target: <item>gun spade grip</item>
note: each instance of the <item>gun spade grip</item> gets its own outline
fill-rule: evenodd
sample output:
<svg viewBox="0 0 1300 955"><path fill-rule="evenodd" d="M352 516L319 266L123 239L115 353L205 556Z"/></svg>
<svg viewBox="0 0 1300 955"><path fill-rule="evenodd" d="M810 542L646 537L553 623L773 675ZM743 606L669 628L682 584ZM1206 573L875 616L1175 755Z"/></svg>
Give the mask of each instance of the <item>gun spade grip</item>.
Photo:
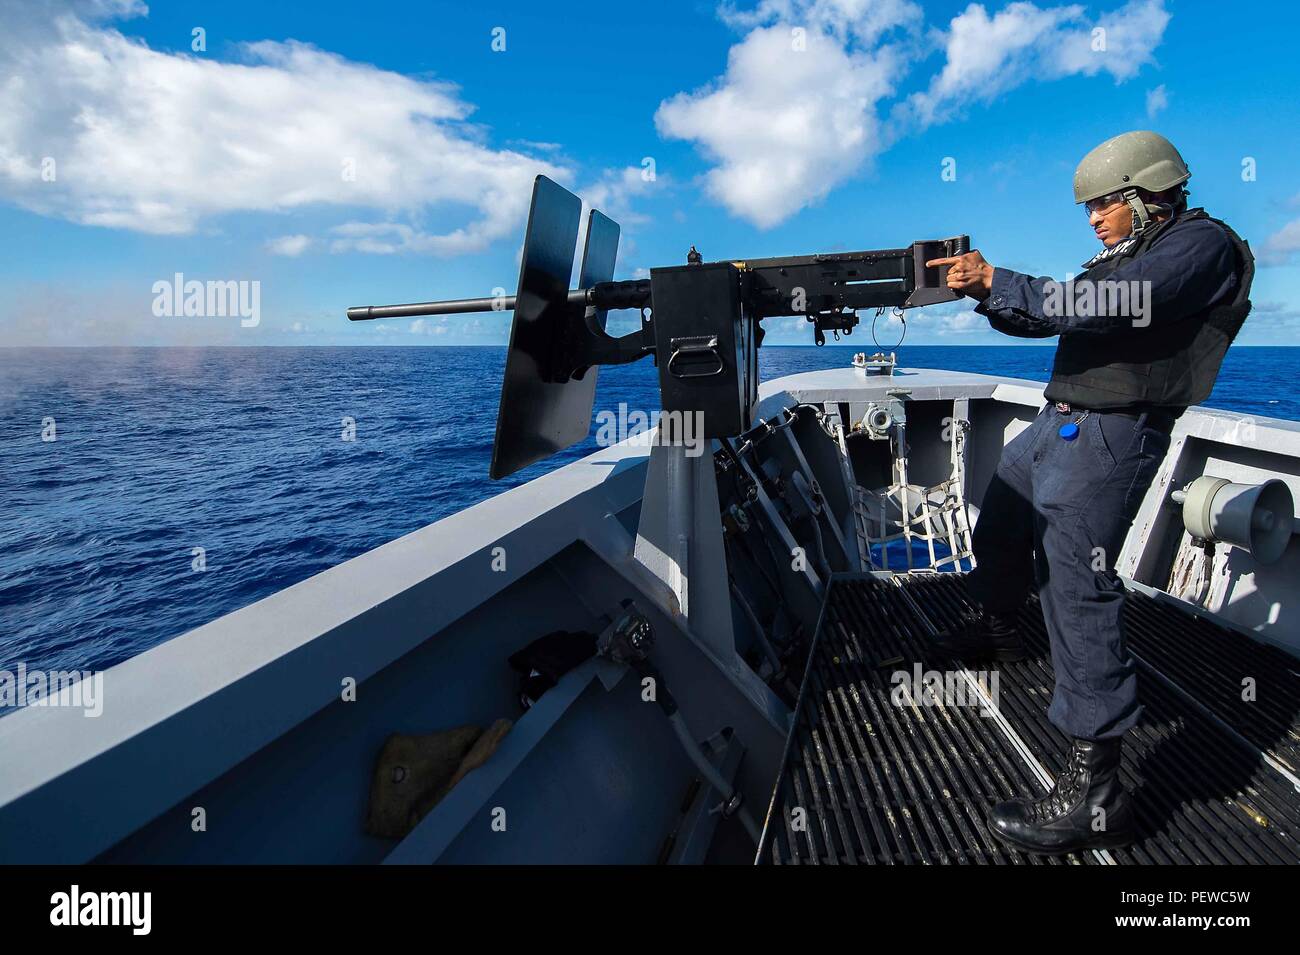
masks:
<svg viewBox="0 0 1300 955"><path fill-rule="evenodd" d="M913 265L913 288L904 303L905 308L915 307L958 300L961 296L946 287L947 266L927 267L925 262L964 254L970 250L970 240L968 234L942 239L914 243L912 247Z"/></svg>

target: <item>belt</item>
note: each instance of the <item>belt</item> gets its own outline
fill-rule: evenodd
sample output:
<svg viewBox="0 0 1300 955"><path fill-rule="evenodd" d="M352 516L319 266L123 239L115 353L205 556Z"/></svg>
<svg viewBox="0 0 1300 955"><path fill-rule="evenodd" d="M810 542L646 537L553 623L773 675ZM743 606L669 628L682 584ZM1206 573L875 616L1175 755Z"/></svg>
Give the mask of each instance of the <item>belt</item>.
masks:
<svg viewBox="0 0 1300 955"><path fill-rule="evenodd" d="M1088 409L1066 402L1054 402L1055 411L1062 414L1085 413L1114 415L1138 422L1144 418L1147 426L1163 432L1171 432L1177 419L1181 415L1184 409L1155 408L1142 410L1126 410Z"/></svg>

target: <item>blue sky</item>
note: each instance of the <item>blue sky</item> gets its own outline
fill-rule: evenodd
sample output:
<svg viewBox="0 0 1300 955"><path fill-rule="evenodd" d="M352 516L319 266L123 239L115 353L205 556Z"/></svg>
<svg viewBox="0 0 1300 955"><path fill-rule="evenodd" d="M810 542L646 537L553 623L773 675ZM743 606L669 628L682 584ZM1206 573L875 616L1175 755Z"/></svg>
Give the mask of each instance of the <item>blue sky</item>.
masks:
<svg viewBox="0 0 1300 955"><path fill-rule="evenodd" d="M350 325L347 305L489 295L513 285L530 177L546 171L624 224L619 278L681 261L692 243L711 260L893 246L965 232L995 265L1063 278L1095 251L1095 241L1070 193L1073 166L1090 147L1123 130L1152 127L1177 143L1192 169L1192 201L1233 224L1262 258L1243 344L1293 344L1300 324L1300 108L1294 95L1294 55L1276 18L1249 8L1192 0L1135 0L1074 5L843 0L770 0L738 5L567 3L555 14L528 3L350 2L135 2L131 0L15 0L0 12L0 344L436 344L505 342L508 316ZM260 323L249 328L233 317L155 316L153 284L179 273L188 280L260 282ZM1002 340L963 305L914 314L908 341L975 345ZM789 322L771 326L769 341L807 343L811 334Z"/></svg>

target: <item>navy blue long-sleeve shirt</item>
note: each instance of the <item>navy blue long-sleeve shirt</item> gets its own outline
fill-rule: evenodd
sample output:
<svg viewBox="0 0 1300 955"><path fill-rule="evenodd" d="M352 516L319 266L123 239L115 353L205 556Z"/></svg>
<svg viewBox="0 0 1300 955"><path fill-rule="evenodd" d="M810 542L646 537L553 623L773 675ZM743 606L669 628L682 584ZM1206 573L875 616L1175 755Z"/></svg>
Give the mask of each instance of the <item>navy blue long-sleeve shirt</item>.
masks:
<svg viewBox="0 0 1300 955"><path fill-rule="evenodd" d="M1139 257L1124 261L1097 281L1075 279L1070 286L1047 277L1034 277L1002 268L994 269L990 295L974 309L987 317L995 330L1017 337L1039 338L1072 333L1108 334L1135 328L1132 300L1126 309L1097 286L1107 283L1150 283L1142 287L1146 321L1153 328L1187 317L1235 293L1238 283L1234 248L1225 231L1206 218L1179 218L1167 226L1164 235ZM1065 294L1073 294L1075 306L1063 308ZM1089 294L1094 305L1081 309Z"/></svg>

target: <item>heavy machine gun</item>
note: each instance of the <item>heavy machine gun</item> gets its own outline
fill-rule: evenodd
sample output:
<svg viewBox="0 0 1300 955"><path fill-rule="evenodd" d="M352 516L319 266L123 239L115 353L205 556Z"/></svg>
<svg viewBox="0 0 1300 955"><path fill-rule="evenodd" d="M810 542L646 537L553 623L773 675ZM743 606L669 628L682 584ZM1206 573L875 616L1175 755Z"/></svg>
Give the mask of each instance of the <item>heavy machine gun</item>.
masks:
<svg viewBox="0 0 1300 955"><path fill-rule="evenodd" d="M814 327L816 344L824 344L826 332L847 334L858 324L857 309L910 308L958 299L945 285L946 268L925 268L926 261L969 251L968 236L914 243L906 248L705 263L693 246L684 265L652 269L648 279L612 281L621 228L594 208L590 212L576 290L570 288L582 206L579 198L544 176L537 176L533 192L516 296L348 308L352 321L512 310L513 320L499 409L490 475L497 480L586 438L590 429L597 366L626 363L651 355L658 366L663 412L700 415L704 438L730 438L750 429L759 386L757 351L763 336L761 320L778 316L804 316ZM640 329L617 338L605 332L608 311L638 309L642 317Z"/></svg>

